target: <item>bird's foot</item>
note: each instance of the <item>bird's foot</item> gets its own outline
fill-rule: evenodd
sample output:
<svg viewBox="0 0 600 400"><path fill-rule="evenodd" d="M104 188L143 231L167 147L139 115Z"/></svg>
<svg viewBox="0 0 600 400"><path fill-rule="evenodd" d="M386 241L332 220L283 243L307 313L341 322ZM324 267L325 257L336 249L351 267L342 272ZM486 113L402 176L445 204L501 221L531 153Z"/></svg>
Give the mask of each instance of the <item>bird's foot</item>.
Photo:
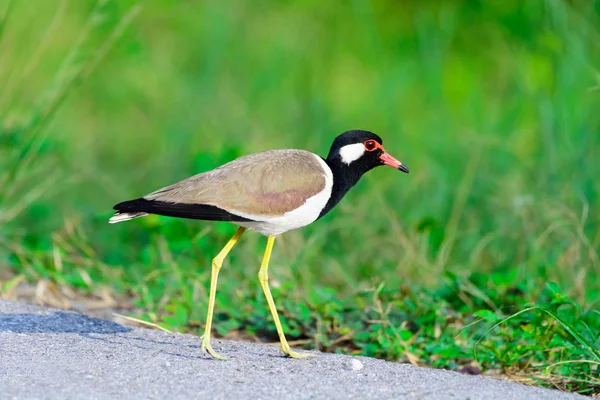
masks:
<svg viewBox="0 0 600 400"><path fill-rule="evenodd" d="M210 343L210 337L207 335L203 335L202 339L201 350L204 354L204 352L208 352L213 358L221 360L229 360L229 357L222 356L217 353L212 347Z"/></svg>
<svg viewBox="0 0 600 400"><path fill-rule="evenodd" d="M287 345L281 345L281 350L286 356L297 359L303 359L312 358L316 357L316 355L308 353L299 353L292 350L291 349L287 343L285 344Z"/></svg>

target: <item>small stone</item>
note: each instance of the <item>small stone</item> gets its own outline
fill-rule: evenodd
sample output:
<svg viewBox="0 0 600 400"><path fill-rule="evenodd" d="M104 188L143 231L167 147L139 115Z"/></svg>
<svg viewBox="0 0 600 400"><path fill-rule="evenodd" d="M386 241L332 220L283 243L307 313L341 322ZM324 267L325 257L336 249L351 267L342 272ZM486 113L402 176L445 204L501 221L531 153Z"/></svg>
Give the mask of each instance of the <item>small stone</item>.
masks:
<svg viewBox="0 0 600 400"><path fill-rule="evenodd" d="M351 366L352 370L358 371L359 370L363 369L364 367L363 363L356 359L353 359L351 362Z"/></svg>

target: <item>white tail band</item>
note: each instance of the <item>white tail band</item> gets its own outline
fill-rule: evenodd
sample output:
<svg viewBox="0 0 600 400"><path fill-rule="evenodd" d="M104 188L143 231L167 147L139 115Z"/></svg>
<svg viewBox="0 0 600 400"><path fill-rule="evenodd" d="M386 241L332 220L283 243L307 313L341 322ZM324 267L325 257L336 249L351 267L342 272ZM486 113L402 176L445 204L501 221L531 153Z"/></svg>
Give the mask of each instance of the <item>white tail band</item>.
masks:
<svg viewBox="0 0 600 400"><path fill-rule="evenodd" d="M127 212L125 213L117 213L107 221L111 224L117 223L130 220L136 218L146 216L150 214L143 212L133 212L129 213Z"/></svg>

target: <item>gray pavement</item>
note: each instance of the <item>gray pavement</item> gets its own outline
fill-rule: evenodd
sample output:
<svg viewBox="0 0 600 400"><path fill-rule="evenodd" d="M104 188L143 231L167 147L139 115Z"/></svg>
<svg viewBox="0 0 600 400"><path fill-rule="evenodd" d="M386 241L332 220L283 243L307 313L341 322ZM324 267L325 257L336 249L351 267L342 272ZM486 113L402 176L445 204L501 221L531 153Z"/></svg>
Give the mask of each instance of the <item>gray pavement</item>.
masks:
<svg viewBox="0 0 600 400"><path fill-rule="evenodd" d="M277 347L259 344L214 340L213 346L217 352L232 357L229 361L214 360L200 354L199 339L191 335L174 334L153 330L127 327L116 323L75 313L0 300L0 398L5 399L287 399L551 399L573 399L586 397L503 381L363 357L355 357L314 352L319 357L303 360L281 358Z"/></svg>

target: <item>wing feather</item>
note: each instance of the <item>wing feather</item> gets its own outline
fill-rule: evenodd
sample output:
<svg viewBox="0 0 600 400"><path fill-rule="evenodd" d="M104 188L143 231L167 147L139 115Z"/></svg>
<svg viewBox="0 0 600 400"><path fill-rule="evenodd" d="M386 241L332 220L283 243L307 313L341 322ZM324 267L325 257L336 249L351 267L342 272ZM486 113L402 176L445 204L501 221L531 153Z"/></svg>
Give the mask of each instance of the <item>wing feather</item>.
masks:
<svg viewBox="0 0 600 400"><path fill-rule="evenodd" d="M252 220L236 215L230 213L215 206L198 204L171 203L167 202L147 200L143 198L127 201L115 205L114 209L118 211L117 215L125 213L148 213L174 217L179 217L193 219L220 221L245 222Z"/></svg>
<svg viewBox="0 0 600 400"><path fill-rule="evenodd" d="M149 201L170 204L209 205L233 214L237 212L257 216L277 216L298 208L309 198L323 190L325 186L325 175L321 163L313 153L300 150L273 150L241 157L214 170L199 174L151 193L142 198Z"/></svg>

